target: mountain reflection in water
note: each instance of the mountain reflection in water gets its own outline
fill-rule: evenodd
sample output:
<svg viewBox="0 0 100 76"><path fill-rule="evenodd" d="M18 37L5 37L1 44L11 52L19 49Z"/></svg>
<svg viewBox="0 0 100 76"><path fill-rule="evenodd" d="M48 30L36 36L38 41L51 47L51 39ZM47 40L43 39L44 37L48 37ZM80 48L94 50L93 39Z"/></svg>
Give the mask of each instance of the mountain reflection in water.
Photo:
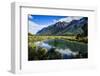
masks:
<svg viewBox="0 0 100 76"><path fill-rule="evenodd" d="M79 53L78 51L74 52L74 51L71 51L71 49L67 47L64 48L62 48L58 46L56 47L56 46L50 45L49 42L55 42L53 40L48 40L48 41L39 41L34 43L37 46L37 50L40 46L41 48L46 48L47 50L46 52L48 53L48 52L51 52L52 50L61 54L61 56L63 59L69 59L69 58L72 58L78 55ZM51 50L51 49L53 49Z"/></svg>

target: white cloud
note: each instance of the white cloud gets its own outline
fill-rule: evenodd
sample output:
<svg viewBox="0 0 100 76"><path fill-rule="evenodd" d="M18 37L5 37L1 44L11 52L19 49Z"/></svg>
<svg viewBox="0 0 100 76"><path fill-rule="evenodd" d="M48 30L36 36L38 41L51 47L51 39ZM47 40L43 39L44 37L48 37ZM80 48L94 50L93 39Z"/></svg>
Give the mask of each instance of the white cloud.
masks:
<svg viewBox="0 0 100 76"><path fill-rule="evenodd" d="M33 19L33 16L29 15L29 17L28 15L29 19Z"/></svg>
<svg viewBox="0 0 100 76"><path fill-rule="evenodd" d="M47 27L47 25L39 25L34 22L30 20L29 21L29 31L30 33L35 34L40 30L45 27Z"/></svg>
<svg viewBox="0 0 100 76"><path fill-rule="evenodd" d="M58 22L58 20L54 19L53 22L54 23Z"/></svg>
<svg viewBox="0 0 100 76"><path fill-rule="evenodd" d="M63 22L63 21L67 22L71 22L73 20L78 20L82 18L83 17L77 16L68 16L70 17L62 18L59 20L57 20Z"/></svg>

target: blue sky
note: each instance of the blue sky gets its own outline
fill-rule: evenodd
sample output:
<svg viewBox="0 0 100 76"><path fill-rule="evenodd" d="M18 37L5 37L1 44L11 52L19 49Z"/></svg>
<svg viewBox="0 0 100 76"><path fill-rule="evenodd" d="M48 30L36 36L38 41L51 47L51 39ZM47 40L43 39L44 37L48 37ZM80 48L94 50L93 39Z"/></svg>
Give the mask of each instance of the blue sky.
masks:
<svg viewBox="0 0 100 76"><path fill-rule="evenodd" d="M40 30L43 28L48 26L54 24L59 21L64 21L69 22L73 20L74 19L78 20L79 19L83 17L77 16L59 16L45 15L28 15L28 18L29 30L30 33L35 34Z"/></svg>
<svg viewBox="0 0 100 76"><path fill-rule="evenodd" d="M45 25L55 22L55 20L58 20L62 18L65 18L67 16L55 16L43 15L29 15L29 20L33 21L38 24L41 25ZM31 16L31 17L30 18L30 16Z"/></svg>

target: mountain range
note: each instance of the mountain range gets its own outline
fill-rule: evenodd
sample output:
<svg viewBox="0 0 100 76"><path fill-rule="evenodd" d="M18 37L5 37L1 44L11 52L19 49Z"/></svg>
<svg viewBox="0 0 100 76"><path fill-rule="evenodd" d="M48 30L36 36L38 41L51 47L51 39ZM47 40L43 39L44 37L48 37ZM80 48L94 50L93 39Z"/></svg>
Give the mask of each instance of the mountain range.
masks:
<svg viewBox="0 0 100 76"><path fill-rule="evenodd" d="M88 17L82 17L81 19L77 20L73 20L69 22L65 21L59 21L54 24L50 25L47 27L43 28L36 33L36 35L40 35L44 36L46 35L53 36L51 35L56 36L64 36L69 35L67 36L71 35L69 36L73 35L77 35L80 34L84 36L87 36L88 28Z"/></svg>

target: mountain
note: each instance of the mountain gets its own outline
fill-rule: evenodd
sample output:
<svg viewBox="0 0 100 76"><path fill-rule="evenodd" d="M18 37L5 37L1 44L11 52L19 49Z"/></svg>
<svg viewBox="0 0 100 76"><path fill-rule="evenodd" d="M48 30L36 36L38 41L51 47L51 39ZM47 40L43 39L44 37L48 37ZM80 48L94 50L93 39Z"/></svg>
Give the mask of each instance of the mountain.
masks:
<svg viewBox="0 0 100 76"><path fill-rule="evenodd" d="M48 36L55 35L61 36L64 35L74 35L81 34L85 36L87 35L87 32L88 28L87 30L88 24L88 18L86 17L84 17L78 20L73 20L69 22L63 21L62 22L60 21L54 24L44 28L37 32L36 35L50 35Z"/></svg>

